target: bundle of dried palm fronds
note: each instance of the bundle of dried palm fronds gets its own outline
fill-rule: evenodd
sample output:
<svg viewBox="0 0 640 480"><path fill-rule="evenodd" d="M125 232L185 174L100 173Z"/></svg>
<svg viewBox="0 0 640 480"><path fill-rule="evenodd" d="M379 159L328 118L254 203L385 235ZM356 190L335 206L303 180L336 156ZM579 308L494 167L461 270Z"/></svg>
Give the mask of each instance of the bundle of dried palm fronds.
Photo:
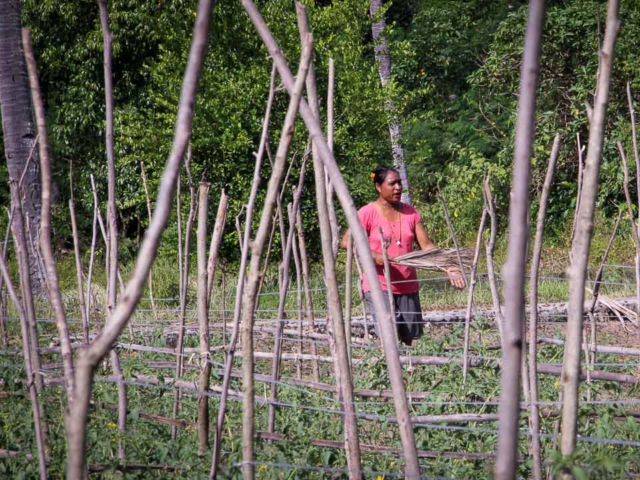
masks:
<svg viewBox="0 0 640 480"><path fill-rule="evenodd" d="M418 250L390 259L391 263L410 267L435 270L442 270L454 267L460 267L457 249L448 249L436 248L429 250ZM464 268L469 268L472 258L472 252L468 249L460 249L459 252Z"/></svg>

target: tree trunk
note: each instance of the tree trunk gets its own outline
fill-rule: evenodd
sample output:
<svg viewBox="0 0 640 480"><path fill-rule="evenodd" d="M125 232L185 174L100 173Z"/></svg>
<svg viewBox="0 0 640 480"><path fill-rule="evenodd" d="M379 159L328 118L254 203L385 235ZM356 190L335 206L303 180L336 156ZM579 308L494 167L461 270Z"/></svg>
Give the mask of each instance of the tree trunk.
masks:
<svg viewBox="0 0 640 480"><path fill-rule="evenodd" d="M24 171L23 188L23 213L25 217L25 223L32 225L40 225L40 199L41 195L39 169L39 163L36 152L31 156L36 136L36 131L32 116L29 84L21 37L21 5L19 0L0 0L0 74L0 109L2 117L3 138L5 153L10 180L17 183ZM30 251L29 270L33 292L37 294L42 292L43 287L36 260ZM30 229L33 243L37 244L37 229Z"/></svg>
<svg viewBox="0 0 640 480"><path fill-rule="evenodd" d="M383 32L386 26L384 15L378 15L379 10L382 8L382 0L371 0L370 7L370 12L372 19L372 34L374 42L374 53L377 64L383 90L388 83L391 76L391 61L386 37ZM403 185L402 202L412 204L406 167L405 163L404 152L401 142L401 129L394 101L384 93L385 99L385 109L389 116L389 130L391 142L394 166L398 171Z"/></svg>

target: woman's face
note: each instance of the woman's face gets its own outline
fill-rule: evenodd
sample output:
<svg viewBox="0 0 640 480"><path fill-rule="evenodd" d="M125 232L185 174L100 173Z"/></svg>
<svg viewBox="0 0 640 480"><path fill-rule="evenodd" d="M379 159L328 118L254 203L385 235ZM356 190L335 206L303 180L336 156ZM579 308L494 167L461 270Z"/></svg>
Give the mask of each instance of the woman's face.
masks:
<svg viewBox="0 0 640 480"><path fill-rule="evenodd" d="M394 204L400 201L402 192L402 184L399 175L395 171L389 170L382 184L375 184L376 189L381 198L390 203Z"/></svg>

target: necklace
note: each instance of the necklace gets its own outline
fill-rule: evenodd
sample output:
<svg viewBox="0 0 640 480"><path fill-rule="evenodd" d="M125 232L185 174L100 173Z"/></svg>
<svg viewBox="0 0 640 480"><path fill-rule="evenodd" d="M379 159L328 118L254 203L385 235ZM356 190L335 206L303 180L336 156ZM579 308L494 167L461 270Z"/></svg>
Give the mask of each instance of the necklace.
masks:
<svg viewBox="0 0 640 480"><path fill-rule="evenodd" d="M397 218L399 218L393 223L398 222L398 234L396 238L396 245L400 246L401 244L402 226L401 221L402 217L402 213L398 210L398 214ZM388 219L387 221L391 235L391 237L394 237L394 233L393 229L392 224Z"/></svg>

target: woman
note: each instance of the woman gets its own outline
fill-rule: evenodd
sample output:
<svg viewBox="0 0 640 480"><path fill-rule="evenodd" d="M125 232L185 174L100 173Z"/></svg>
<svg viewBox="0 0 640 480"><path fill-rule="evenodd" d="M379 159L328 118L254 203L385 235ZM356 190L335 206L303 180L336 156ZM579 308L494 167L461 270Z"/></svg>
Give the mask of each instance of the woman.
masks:
<svg viewBox="0 0 640 480"><path fill-rule="evenodd" d="M380 229L381 227L389 258L393 258L413 251L416 243L421 250L430 250L436 247L429 237L421 221L420 215L415 208L401 202L402 186L399 174L394 168L378 167L371 175L378 198L360 209L358 213L359 219L367 234L373 258L377 266L378 278L383 291L388 291L384 273ZM399 339L405 344L410 345L423 334L423 325L422 312L419 299L419 287L416 270L410 266L390 265L391 284ZM447 271L451 284L457 288L464 289L465 283L459 268L452 268ZM363 281L363 291L377 328L368 279L364 276ZM350 233L347 229L341 243L342 248L347 248Z"/></svg>

